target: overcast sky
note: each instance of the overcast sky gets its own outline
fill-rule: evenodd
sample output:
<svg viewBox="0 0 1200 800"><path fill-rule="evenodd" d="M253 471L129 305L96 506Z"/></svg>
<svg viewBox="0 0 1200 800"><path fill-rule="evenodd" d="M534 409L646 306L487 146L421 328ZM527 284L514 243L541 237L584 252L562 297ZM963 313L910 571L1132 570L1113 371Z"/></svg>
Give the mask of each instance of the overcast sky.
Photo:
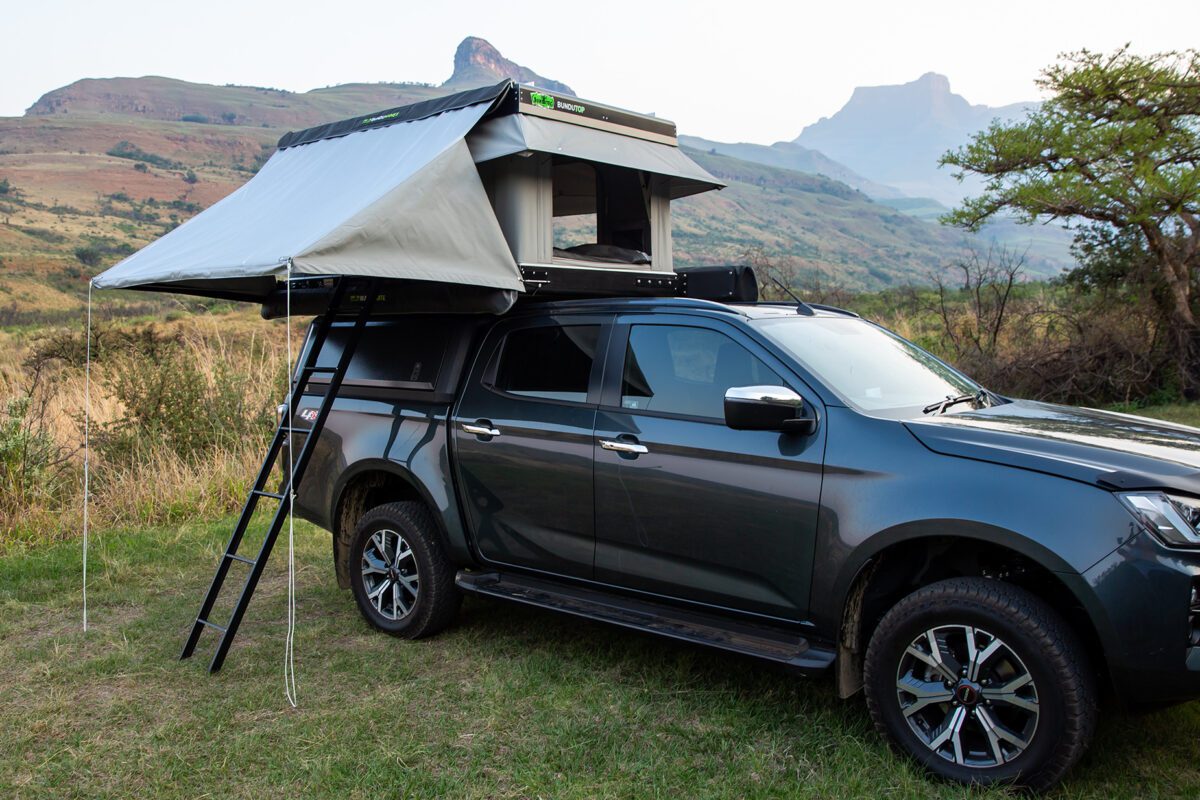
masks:
<svg viewBox="0 0 1200 800"><path fill-rule="evenodd" d="M974 103L997 105L1038 98L1033 79L1060 52L1083 47L1108 51L1128 41L1143 52L1200 46L1200 2L1189 0L1130 3L1079 0L910 2L674 2L603 0L585 3L446 0L418 3L372 0L148 2L42 0L5 4L0 62L0 116L18 116L43 93L85 77L161 75L201 82L268 86L298 91L345 82L405 81L442 82L450 75L454 47L468 34L487 38L508 58L571 85L581 96L675 119L682 132L716 139L767 142L794 138L805 125L837 111L856 86L907 82L930 70L948 75L953 89Z"/></svg>

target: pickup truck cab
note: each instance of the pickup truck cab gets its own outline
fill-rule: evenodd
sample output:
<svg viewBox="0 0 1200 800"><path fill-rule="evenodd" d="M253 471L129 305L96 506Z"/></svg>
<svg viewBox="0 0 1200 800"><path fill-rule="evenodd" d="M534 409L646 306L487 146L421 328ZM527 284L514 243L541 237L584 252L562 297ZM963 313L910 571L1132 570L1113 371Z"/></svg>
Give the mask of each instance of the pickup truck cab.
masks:
<svg viewBox="0 0 1200 800"><path fill-rule="evenodd" d="M506 315L407 315L371 322L325 424L298 492L296 512L332 532L336 574L371 625L413 639L450 625L463 592L516 601L767 659L809 674L832 672L845 698L864 689L871 716L895 747L941 777L969 783L1014 783L1039 790L1055 783L1087 749L1102 694L1137 707L1179 702L1200 692L1200 431L1136 417L1001 398L909 342L845 311L808 305L728 304L677 297L524 302ZM337 327L320 357L337 361ZM312 414L319 398L309 397L296 416Z"/></svg>

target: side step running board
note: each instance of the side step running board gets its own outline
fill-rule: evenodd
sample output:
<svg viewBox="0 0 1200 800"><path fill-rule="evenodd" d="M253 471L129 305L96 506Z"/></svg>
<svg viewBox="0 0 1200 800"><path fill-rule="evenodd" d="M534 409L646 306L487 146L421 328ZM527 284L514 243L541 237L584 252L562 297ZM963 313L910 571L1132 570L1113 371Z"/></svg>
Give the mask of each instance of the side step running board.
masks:
<svg viewBox="0 0 1200 800"><path fill-rule="evenodd" d="M825 671L834 661L835 651L829 647L810 642L794 629L730 620L713 614L683 609L667 604L614 594L594 589L562 585L528 577L496 572L476 572L458 571L455 584L462 590L480 595L513 601L694 643L718 648L787 665L805 672L816 673Z"/></svg>

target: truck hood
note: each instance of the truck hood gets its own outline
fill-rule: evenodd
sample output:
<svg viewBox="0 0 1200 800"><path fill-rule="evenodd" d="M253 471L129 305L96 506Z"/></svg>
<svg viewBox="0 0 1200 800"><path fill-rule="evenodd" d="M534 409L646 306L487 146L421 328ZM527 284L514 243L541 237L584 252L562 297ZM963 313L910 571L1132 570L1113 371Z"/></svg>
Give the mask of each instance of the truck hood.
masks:
<svg viewBox="0 0 1200 800"><path fill-rule="evenodd" d="M1034 470L1090 483L1109 489L1173 489L1200 495L1200 429L1126 414L1028 401L1014 401L989 408L934 416L904 423L918 440L934 452Z"/></svg>

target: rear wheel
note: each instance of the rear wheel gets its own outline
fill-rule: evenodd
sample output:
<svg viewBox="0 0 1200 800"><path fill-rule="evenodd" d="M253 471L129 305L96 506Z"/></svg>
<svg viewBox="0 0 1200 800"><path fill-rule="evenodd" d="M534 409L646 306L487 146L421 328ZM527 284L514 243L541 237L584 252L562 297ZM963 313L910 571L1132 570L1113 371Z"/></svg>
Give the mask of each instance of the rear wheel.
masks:
<svg viewBox="0 0 1200 800"><path fill-rule="evenodd" d="M432 516L422 504L414 502L397 502L376 507L365 514L358 523L349 553L349 567L352 589L360 611L373 626L390 634L407 638L417 638L438 632L452 621L461 603L461 596L454 584L454 569L443 552L438 530Z"/></svg>
<svg viewBox="0 0 1200 800"><path fill-rule="evenodd" d="M864 675L868 706L878 729L887 734L896 747L939 776L963 783L990 784L1008 783L1039 790L1055 784L1086 750L1096 721L1095 690L1080 644L1061 618L1042 601L1016 586L980 578L958 578L929 585L903 599L885 615L873 634L867 652Z"/></svg>

